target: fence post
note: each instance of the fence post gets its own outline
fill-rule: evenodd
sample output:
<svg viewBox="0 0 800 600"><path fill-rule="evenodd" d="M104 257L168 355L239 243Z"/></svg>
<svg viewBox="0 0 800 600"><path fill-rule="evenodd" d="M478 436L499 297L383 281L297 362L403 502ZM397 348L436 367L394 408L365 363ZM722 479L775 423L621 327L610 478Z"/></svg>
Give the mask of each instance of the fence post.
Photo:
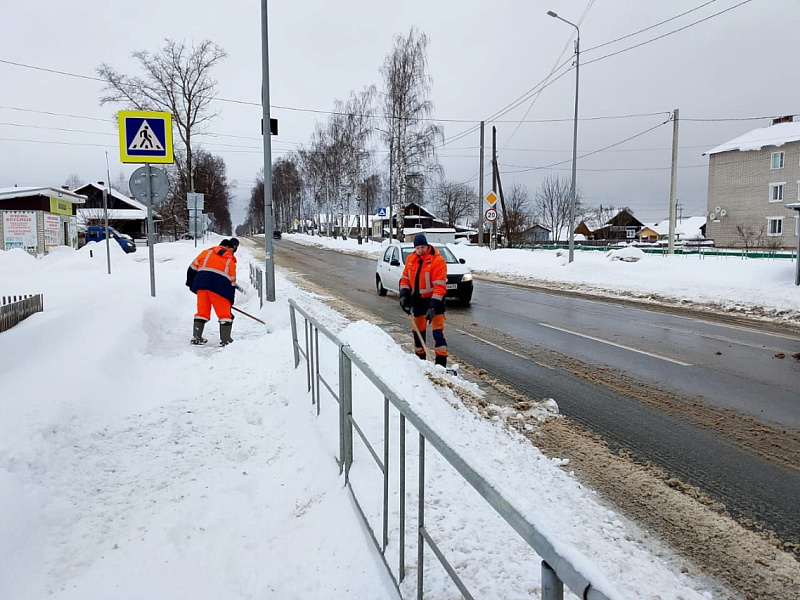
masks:
<svg viewBox="0 0 800 600"><path fill-rule="evenodd" d="M417 542L418 546L417 583L417 600L423 600L423 589L424 579L423 575L424 559L424 550L425 542L423 532L425 523L424 518L425 465L425 437L420 433L419 436L419 471L418 494L418 529Z"/></svg>
<svg viewBox="0 0 800 600"><path fill-rule="evenodd" d="M542 561L541 566L541 576L542 600L563 600L563 584L560 580L555 572L546 561Z"/></svg>
<svg viewBox="0 0 800 600"><path fill-rule="evenodd" d="M340 455L342 458L345 476L345 484L349 483L349 470L352 464L353 458L353 435L351 418L352 416L352 364L350 359L340 346L339 355L339 380L340 412Z"/></svg>
<svg viewBox="0 0 800 600"><path fill-rule="evenodd" d="M294 306L290 304L290 318L292 335L294 358L294 363L295 369L298 367L300 358L299 353L298 344L298 340L296 324L296 312Z"/></svg>

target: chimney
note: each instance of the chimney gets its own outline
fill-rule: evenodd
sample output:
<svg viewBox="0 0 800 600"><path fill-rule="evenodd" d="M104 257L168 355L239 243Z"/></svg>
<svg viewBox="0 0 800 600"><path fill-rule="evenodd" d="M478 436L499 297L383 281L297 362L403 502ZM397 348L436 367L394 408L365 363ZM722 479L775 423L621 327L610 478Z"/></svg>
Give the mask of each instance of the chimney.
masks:
<svg viewBox="0 0 800 600"><path fill-rule="evenodd" d="M61 188L65 190L69 191L69 186L67 185L62 185Z"/></svg>
<svg viewBox="0 0 800 600"><path fill-rule="evenodd" d="M788 115L786 116L778 117L773 119L772 124L775 125L783 123L789 123L793 122L793 115Z"/></svg>

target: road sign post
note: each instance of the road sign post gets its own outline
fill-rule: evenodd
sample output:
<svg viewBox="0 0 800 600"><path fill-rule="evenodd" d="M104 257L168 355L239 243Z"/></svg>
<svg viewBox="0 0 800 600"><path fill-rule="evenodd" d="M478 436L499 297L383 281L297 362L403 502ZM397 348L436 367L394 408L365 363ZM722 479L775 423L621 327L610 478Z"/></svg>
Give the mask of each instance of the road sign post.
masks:
<svg viewBox="0 0 800 600"><path fill-rule="evenodd" d="M154 245L155 241L153 214L153 204L166 198L168 187L168 181L165 174L158 169L151 170L151 163L170 164L174 162L173 151L171 114L167 112L145 111L118 111L120 159L122 163L145 163L144 167L136 170L132 175L130 181L131 190L137 198L146 203L147 207L148 245L150 268L151 296L155 297Z"/></svg>

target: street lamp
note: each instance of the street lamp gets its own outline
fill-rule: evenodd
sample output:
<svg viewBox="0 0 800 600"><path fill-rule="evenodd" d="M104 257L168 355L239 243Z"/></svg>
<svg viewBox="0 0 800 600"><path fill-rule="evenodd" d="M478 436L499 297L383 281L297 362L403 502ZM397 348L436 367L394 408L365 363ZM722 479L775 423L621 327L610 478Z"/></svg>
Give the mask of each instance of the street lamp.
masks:
<svg viewBox="0 0 800 600"><path fill-rule="evenodd" d="M577 37L575 45L575 57L576 75L575 98L574 125L573 146L572 169L570 212L569 219L570 223L569 236L569 263L573 262L574 258L574 241L575 219L576 193L576 175L577 141L578 113L579 68L580 40L580 31L577 25L564 19L551 10L546 13L552 17L560 20L574 27L577 32Z"/></svg>

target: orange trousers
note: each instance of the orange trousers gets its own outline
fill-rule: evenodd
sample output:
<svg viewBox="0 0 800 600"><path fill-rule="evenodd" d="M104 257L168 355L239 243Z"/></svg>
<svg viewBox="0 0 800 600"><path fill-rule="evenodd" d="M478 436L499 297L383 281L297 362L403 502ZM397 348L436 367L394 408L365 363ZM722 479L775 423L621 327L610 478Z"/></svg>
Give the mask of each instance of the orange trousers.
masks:
<svg viewBox="0 0 800 600"><path fill-rule="evenodd" d="M445 314L436 314L430 324L434 342L434 350L436 356L448 356L447 342L444 334ZM420 335L418 336L417 331L413 331L413 336L415 349L415 353L424 357L426 353L425 345L426 331L428 326L428 322L424 315L413 317L412 318Z"/></svg>
<svg viewBox="0 0 800 600"><path fill-rule="evenodd" d="M230 323L233 319L231 309L231 303L223 297L213 292L206 290L197 290L197 311L194 318L210 321L212 306L220 323Z"/></svg>

